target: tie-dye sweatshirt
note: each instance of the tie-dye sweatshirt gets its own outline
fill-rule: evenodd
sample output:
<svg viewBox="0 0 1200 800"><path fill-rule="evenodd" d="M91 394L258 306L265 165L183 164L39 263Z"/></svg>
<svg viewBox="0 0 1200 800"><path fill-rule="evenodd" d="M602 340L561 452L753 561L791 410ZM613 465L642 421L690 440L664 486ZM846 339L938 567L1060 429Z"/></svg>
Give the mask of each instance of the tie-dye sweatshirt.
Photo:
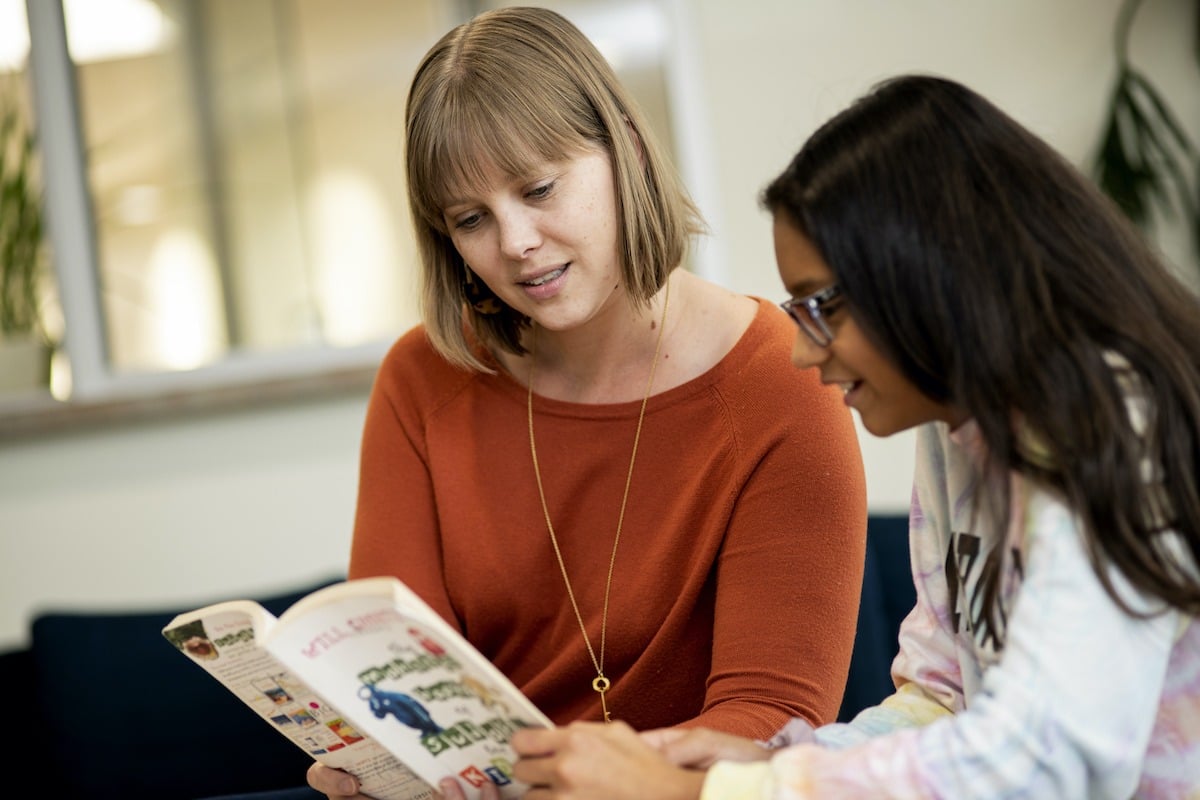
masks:
<svg viewBox="0 0 1200 800"><path fill-rule="evenodd" d="M891 669L897 692L848 723L819 727L815 743L782 748L768 761L745 764L719 763L708 772L701 800L800 800L810 798L988 798L1099 798L1153 800L1200 797L1200 623L1173 610L1144 620L1129 616L1108 596L1087 558L1077 518L1058 497L1013 475L1011 527L1004 534L971 513L978 429L970 422L951 433L943 423L932 423L919 430L910 540L917 604L900 629L900 652ZM1003 585L1005 645L998 652L969 600L986 553L999 544L1008 548ZM1135 610L1160 608L1110 568L1113 584Z"/></svg>

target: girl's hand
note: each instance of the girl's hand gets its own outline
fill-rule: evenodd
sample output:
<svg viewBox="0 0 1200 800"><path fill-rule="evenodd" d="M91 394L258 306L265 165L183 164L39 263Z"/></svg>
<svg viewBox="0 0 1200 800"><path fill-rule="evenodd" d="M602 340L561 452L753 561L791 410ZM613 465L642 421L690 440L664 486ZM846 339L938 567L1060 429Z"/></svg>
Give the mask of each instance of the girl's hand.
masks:
<svg viewBox="0 0 1200 800"><path fill-rule="evenodd" d="M660 800L698 800L704 779L704 772L679 767L669 761L625 723L576 722L556 729L524 729L513 735L512 744L519 757L513 772L517 779L530 785L526 800L644 800L648 795Z"/></svg>
<svg viewBox="0 0 1200 800"><path fill-rule="evenodd" d="M704 728L682 728L674 727L646 731L640 734L642 740L660 752L666 760L677 766L696 769L706 769L719 760L744 762L770 759L771 751L756 741Z"/></svg>

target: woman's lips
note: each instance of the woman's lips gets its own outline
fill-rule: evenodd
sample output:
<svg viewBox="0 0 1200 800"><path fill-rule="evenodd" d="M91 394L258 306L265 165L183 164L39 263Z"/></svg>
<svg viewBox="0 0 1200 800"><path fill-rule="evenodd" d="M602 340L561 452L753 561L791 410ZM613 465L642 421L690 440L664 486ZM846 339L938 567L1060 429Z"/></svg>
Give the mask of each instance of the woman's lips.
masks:
<svg viewBox="0 0 1200 800"><path fill-rule="evenodd" d="M534 287L543 285L561 276L566 270L565 264L564 266L550 271L534 279L522 282L523 285Z"/></svg>
<svg viewBox="0 0 1200 800"><path fill-rule="evenodd" d="M557 294L562 288L565 283L565 279L570 267L569 263L541 274L532 279L519 282L519 284L527 295L536 300L544 300Z"/></svg>

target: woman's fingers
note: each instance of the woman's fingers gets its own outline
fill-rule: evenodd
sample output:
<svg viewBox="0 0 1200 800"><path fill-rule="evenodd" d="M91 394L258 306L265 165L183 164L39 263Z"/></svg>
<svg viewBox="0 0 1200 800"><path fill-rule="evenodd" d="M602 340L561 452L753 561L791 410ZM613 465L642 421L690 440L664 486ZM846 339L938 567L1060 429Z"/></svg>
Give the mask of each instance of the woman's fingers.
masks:
<svg viewBox="0 0 1200 800"><path fill-rule="evenodd" d="M359 793L359 786L357 780L346 772L328 767L315 761L307 771L307 781L309 786L315 790L325 794L332 800L345 800L349 798L366 798Z"/></svg>

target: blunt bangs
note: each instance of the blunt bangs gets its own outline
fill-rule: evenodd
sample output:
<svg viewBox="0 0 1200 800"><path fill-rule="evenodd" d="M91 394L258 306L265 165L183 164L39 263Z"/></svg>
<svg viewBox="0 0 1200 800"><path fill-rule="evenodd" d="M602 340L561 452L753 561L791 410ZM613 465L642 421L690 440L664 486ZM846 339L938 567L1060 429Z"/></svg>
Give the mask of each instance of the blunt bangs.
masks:
<svg viewBox="0 0 1200 800"><path fill-rule="evenodd" d="M464 332L464 318L474 337L487 346L522 355L521 333L528 321L509 307L494 315L479 314L466 300L463 284L467 268L454 246L443 213L454 201L476 195L496 173L520 180L535 178L545 165L566 161L597 149L610 156L616 197L621 269L631 303L647 304L685 255L689 235L705 231L703 221L638 110L599 51L572 23L551 10L533 7L508 7L485 12L449 32L426 54L413 79L407 103L405 160L409 203L422 264L422 316L432 344L448 360L467 369L489 370Z"/></svg>
<svg viewBox="0 0 1200 800"><path fill-rule="evenodd" d="M607 147L610 139L596 109L569 75L530 69L510 53L461 53L458 62L443 64L444 73L422 98L414 98L420 105L419 114L410 110L410 118L421 121L408 129L408 165L410 186L421 187L410 200L419 216L442 233L446 233L442 210L457 198L468 196L485 184L488 170L494 168L511 177L525 176L544 163L566 160L592 147Z"/></svg>

